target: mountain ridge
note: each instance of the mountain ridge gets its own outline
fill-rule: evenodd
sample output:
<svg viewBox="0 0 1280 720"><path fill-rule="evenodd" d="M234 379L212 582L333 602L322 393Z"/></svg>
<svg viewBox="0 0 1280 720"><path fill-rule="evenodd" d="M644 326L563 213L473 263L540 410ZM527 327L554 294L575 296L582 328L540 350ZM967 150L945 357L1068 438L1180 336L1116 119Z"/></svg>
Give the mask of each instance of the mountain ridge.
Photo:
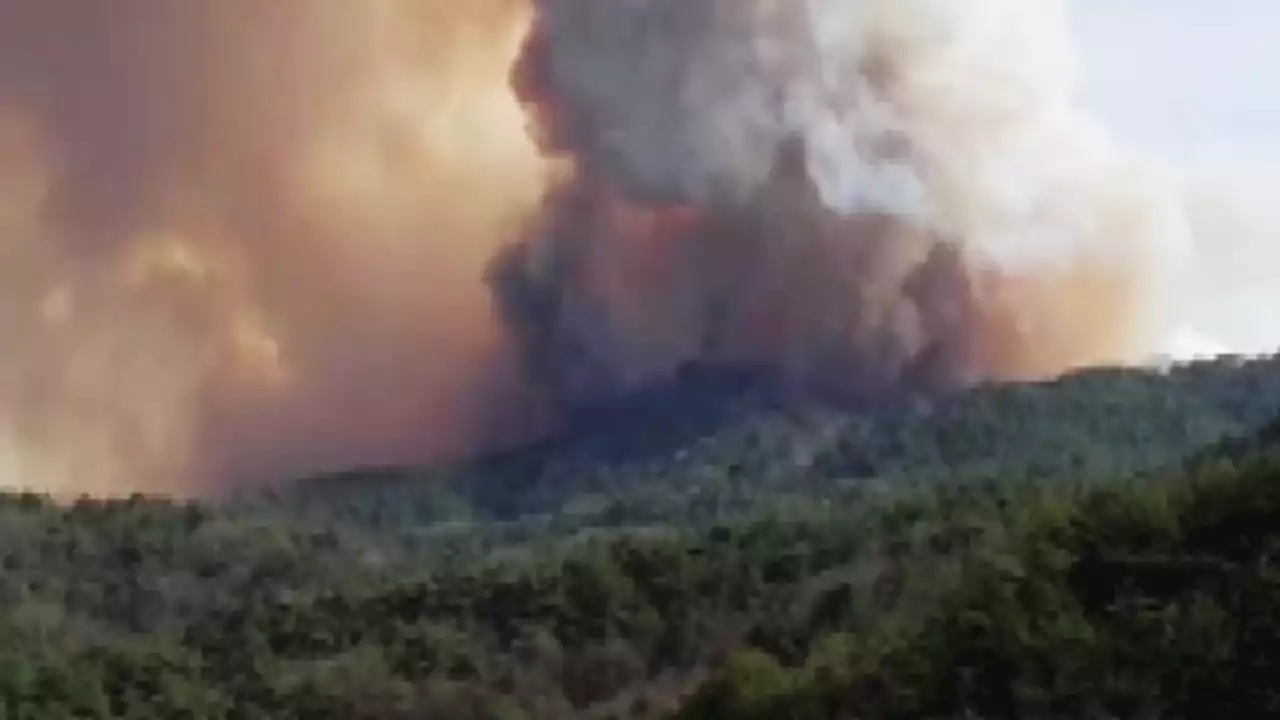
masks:
<svg viewBox="0 0 1280 720"><path fill-rule="evenodd" d="M928 398L917 396L855 406L828 395L791 387L741 368L694 367L673 379L574 417L566 429L548 438L450 468L392 468L347 472L292 482L277 492L291 501L328 494L355 496L368 491L414 493L417 488L439 508L425 515L432 521L517 521L524 517L559 513L587 495L614 505L656 493L688 492L749 476L745 490L768 503L788 494L819 496L826 485L876 478L888 482L925 482L940 476L977 476L1018 473L1048 478L1071 474L1130 474L1174 466L1199 449L1223 438L1248 436L1280 411L1280 357L1223 358L1150 369L1089 369L1048 382L989 385ZM728 501L747 513L751 502Z"/></svg>

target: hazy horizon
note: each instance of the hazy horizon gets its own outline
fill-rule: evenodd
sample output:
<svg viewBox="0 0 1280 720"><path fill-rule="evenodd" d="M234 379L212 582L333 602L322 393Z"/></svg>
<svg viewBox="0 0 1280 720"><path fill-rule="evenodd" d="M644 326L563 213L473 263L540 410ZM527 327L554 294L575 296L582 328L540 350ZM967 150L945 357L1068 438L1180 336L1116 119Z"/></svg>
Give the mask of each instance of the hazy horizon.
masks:
<svg viewBox="0 0 1280 720"><path fill-rule="evenodd" d="M1184 174L1199 192L1215 192L1247 206L1254 226L1269 226L1277 215L1268 196L1280 169L1280 96L1266 83L1262 71L1280 61L1280 48L1273 43L1275 20L1280 20L1280 9L1252 0L1220 0L1211 6L1196 0L1172 0L1159 4L1144 0L1111 0L1107 3L1071 0L1071 14L1082 62L1081 100L1105 122L1120 143ZM1247 296L1223 300L1221 307L1203 309L1195 329L1240 352L1272 351L1280 342L1280 330L1267 327L1266 311L1280 304L1280 291L1256 291Z"/></svg>

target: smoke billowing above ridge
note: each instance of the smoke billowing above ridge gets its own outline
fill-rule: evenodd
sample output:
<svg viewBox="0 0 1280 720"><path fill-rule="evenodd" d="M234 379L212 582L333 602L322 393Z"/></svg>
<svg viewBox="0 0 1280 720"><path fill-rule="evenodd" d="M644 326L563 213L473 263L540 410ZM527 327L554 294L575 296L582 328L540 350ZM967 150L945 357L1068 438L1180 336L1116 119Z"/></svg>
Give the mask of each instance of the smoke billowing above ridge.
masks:
<svg viewBox="0 0 1280 720"><path fill-rule="evenodd" d="M574 159L577 172L526 252L530 257L508 295L518 329L528 327L527 308L536 306L534 349L545 371L575 394L584 382L597 393L669 370L680 358L711 356L764 362L795 375L865 393L918 384L945 386L989 378L1038 376L1076 365L1137 359L1149 351L1164 299L1151 294L1181 228L1160 201L1156 185L1109 152L1099 135L1072 107L1072 59L1060 6L1044 2L953 3L826 0L786 3L729 0L580 3L570 0L539 0L538 18L517 73L520 96L538 109L543 148Z"/></svg>
<svg viewBox="0 0 1280 720"><path fill-rule="evenodd" d="M655 380L693 359L759 363L797 380L859 395L954 387L989 379L1044 377L1084 364L1143 361L1179 318L1174 296L1192 244L1178 193L1119 153L1073 104L1074 62L1061 5L1042 0L941 3L922 0L526 0L206 1L0 0L0 482L62 492L199 491L348 464L425 461L455 456L547 427L561 411Z"/></svg>

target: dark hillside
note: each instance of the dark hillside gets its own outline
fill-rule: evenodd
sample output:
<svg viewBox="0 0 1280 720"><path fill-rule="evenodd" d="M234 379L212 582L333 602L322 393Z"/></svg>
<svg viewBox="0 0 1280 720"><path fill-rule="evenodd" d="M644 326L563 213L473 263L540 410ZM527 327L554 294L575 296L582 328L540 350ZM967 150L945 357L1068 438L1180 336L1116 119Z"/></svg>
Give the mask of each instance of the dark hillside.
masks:
<svg viewBox="0 0 1280 720"><path fill-rule="evenodd" d="M797 394L744 372L692 371L671 382L584 417L557 437L446 472L395 470L349 474L296 484L284 493L286 508L320 518L336 512L388 531L443 522L540 522L545 515L586 526L645 525L657 522L715 522L786 502L810 502L871 479L896 485L960 477L1050 477L1131 474L1169 466L1222 438L1246 437L1280 411L1280 360L1270 358L1247 362L1226 359L1177 367L1168 372L1095 369L1050 383L983 388L930 402L918 400L852 410L832 400Z"/></svg>

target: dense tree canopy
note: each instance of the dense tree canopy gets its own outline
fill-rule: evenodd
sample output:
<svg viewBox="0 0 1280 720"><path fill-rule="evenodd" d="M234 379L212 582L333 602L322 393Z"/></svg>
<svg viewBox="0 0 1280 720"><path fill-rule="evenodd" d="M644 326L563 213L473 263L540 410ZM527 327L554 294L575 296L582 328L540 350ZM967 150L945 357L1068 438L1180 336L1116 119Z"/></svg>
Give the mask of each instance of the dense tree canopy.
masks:
<svg viewBox="0 0 1280 720"><path fill-rule="evenodd" d="M1162 373L1094 371L1053 383L987 388L951 397L855 411L815 399L800 400L741 375L693 375L596 414L556 439L449 470L367 470L298 482L228 503L197 505L140 497L59 505L33 494L0 497L0 717L9 718L557 718L779 718L1140 717L1280 713L1272 669L1280 659L1280 363L1207 362Z"/></svg>

